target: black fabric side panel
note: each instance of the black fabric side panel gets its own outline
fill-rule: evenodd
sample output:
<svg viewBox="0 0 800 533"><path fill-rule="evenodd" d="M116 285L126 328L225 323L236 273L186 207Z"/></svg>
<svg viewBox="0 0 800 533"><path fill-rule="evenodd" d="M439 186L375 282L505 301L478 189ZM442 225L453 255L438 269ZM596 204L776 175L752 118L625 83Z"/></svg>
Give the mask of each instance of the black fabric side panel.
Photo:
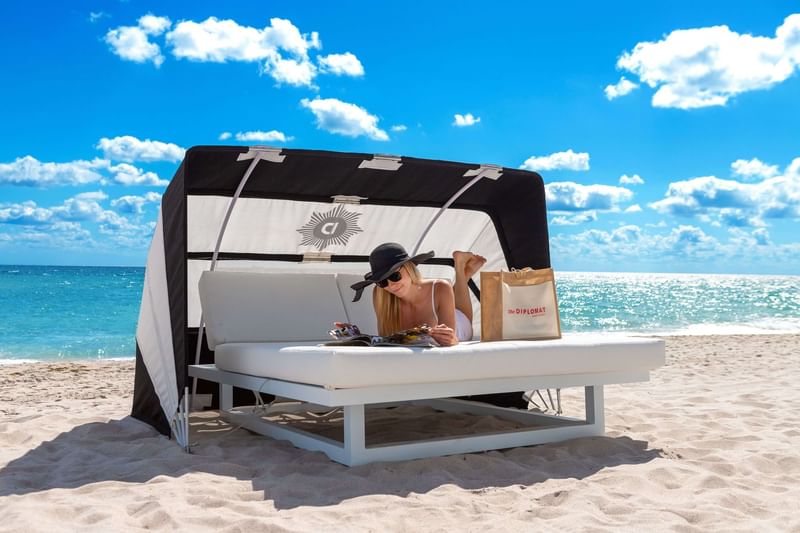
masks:
<svg viewBox="0 0 800 533"><path fill-rule="evenodd" d="M142 356L137 342L136 349L135 380L132 410L131 415L135 418L149 424L155 428L161 433L168 436L170 435L170 427L167 419L162 409L151 380L143 361Z"/></svg>
<svg viewBox="0 0 800 533"><path fill-rule="evenodd" d="M185 229L181 230L181 223L185 228L185 216L186 202L184 192L184 163L176 173L162 198L162 230L165 252L166 269L173 340L173 353L164 354L164 357L175 357L178 391L183 388L185 368L178 364L178 353L183 362L184 327L186 322L185 267L184 253L186 236ZM137 342L137 353L132 416L152 425L162 433L169 435L170 431L167 415L163 411L149 375L145 366ZM180 255L181 261L174 260L176 255Z"/></svg>
<svg viewBox="0 0 800 533"><path fill-rule="evenodd" d="M176 374L176 385L179 399L182 395L187 382L187 363L185 331L187 322L186 265L186 241L187 237L186 220L185 174L188 170L186 161L183 162L163 197L161 210L164 232L165 261L174 355Z"/></svg>

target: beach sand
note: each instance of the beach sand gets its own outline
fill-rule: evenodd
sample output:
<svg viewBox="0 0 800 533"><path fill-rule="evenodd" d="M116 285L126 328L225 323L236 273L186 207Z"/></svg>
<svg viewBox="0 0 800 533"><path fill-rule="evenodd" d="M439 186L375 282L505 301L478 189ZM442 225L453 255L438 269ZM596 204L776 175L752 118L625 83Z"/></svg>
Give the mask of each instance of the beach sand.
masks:
<svg viewBox="0 0 800 533"><path fill-rule="evenodd" d="M133 384L132 361L43 363L0 366L0 531L121 531L147 529L206 531L621 531L800 531L800 335L667 337L667 365L653 372L651 382L606 387L606 436L533 447L348 468L330 461L322 454L309 452L241 430L233 431L210 411L192 416L193 454L187 454L149 427L129 417ZM371 438L380 439L459 428L463 431L502 426L496 419L436 414L423 408L402 408L382 413ZM581 408L582 389L564 390L565 411L577 413Z"/></svg>

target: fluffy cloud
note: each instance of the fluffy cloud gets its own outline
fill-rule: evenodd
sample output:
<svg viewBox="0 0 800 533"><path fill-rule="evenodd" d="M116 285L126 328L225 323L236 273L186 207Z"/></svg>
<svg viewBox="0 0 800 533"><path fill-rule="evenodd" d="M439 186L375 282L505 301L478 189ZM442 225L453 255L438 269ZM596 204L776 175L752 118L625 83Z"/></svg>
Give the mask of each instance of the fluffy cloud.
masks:
<svg viewBox="0 0 800 533"><path fill-rule="evenodd" d="M559 152L546 156L533 156L527 159L519 168L534 171L543 171L563 169L569 170L582 171L589 170L589 161L590 157L588 153L575 153L571 148L564 152Z"/></svg>
<svg viewBox="0 0 800 533"><path fill-rule="evenodd" d="M334 133L351 137L363 135L375 140L385 141L389 139L387 133L377 127L378 118L362 107L333 98L323 99L318 97L313 100L303 99L300 104L311 111L315 115L318 128Z"/></svg>
<svg viewBox="0 0 800 533"><path fill-rule="evenodd" d="M9 224L39 225L48 223L52 219L52 214L50 210L38 207L34 201L27 201L26 202L14 204L0 204L0 223Z"/></svg>
<svg viewBox="0 0 800 533"><path fill-rule="evenodd" d="M167 17L157 17L149 14L139 18L137 26L124 26L109 30L105 36L105 40L113 52L123 59L140 63L151 62L158 68L163 62L164 58L158 45L150 41L148 37L160 35L170 27L171 23Z"/></svg>
<svg viewBox="0 0 800 533"><path fill-rule="evenodd" d="M662 263L671 258L679 258L683 260L708 260L709 258L740 255L749 251L737 244L724 244L714 237L707 234L696 226L682 225L670 229L668 233L643 232L639 226L629 224L607 231L592 229L580 233L554 235L551 241L553 253L563 257L571 257L588 259L613 260L617 261L624 258Z"/></svg>
<svg viewBox="0 0 800 533"><path fill-rule="evenodd" d="M170 31L166 31L170 26L169 19L148 15L139 19L138 26L125 26L110 30L106 36L106 41L111 45L112 51L123 59L141 62L151 61L158 67L164 60L159 45L151 41L150 37L164 34L165 43L175 58L199 62L211 62L222 63L233 61L259 63L261 72L269 75L279 84L313 87L313 81L320 72L337 75L364 76L364 67L352 52L316 57L320 67L315 66L309 51L321 49L321 43L318 32L303 33L289 20L273 17L267 27L259 28L241 25L233 20L210 17L202 21L182 20Z"/></svg>
<svg viewBox="0 0 800 533"><path fill-rule="evenodd" d="M231 138L232 137L232 133L227 131L221 133L218 138L220 140L227 140Z"/></svg>
<svg viewBox="0 0 800 533"><path fill-rule="evenodd" d="M75 246L110 249L119 245L127 247L144 249L152 233L153 222L135 223L119 213L104 208L101 204L109 199L103 191L93 191L79 194L65 200L62 204L51 207L40 207L33 201L11 204L0 204L0 223L10 229L6 241L18 244L23 243L56 247ZM138 216L137 207L148 203L160 201L160 196L155 193L148 193L142 197L123 197L111 202L121 212L128 211ZM83 226L88 223L99 232L109 236L101 242L93 240L91 231Z"/></svg>
<svg viewBox="0 0 800 533"><path fill-rule="evenodd" d="M135 185L144 186L165 186L169 184L169 181L160 179L158 175L151 171L145 171L130 164L122 163L117 165L109 165L108 169L112 176L112 181L118 184L129 186Z"/></svg>
<svg viewBox="0 0 800 533"><path fill-rule="evenodd" d="M614 85L608 85L604 90L606 96L608 100L612 100L618 97L626 95L633 91L635 89L639 87L639 85L627 79L624 76L620 78L618 83Z"/></svg>
<svg viewBox="0 0 800 533"><path fill-rule="evenodd" d="M475 125L481 121L480 117L474 117L470 112L465 115L457 114L454 115L454 120L453 125L459 127L466 127Z"/></svg>
<svg viewBox="0 0 800 533"><path fill-rule="evenodd" d="M593 222L597 220L597 213L594 211L589 211L580 213L572 215L561 215L553 217L550 222L552 226L570 226L583 224L589 222Z"/></svg>
<svg viewBox="0 0 800 533"><path fill-rule="evenodd" d="M645 183L643 179L637 174L632 175L634 176L622 175L619 179L619 185L641 185Z"/></svg>
<svg viewBox="0 0 800 533"><path fill-rule="evenodd" d="M101 138L96 147L104 153L105 158L117 161L131 162L142 161L146 162L161 161L177 162L183 160L185 149L175 144L153 141L149 139L141 140L129 135L112 138Z"/></svg>
<svg viewBox="0 0 800 533"><path fill-rule="evenodd" d="M754 226L763 225L763 219L775 218L800 219L800 175L796 174L800 158L789 165L783 175L769 178L757 183L743 183L738 181L722 179L713 176L699 177L671 183L664 198L650 204L650 207L662 213L690 217L715 217L723 224L735 226L749 225Z"/></svg>
<svg viewBox="0 0 800 533"><path fill-rule="evenodd" d="M249 131L236 133L235 138L238 141L248 142L252 141L263 142L285 142L293 140L293 137L287 136L282 132L276 130L264 131Z"/></svg>
<svg viewBox="0 0 800 533"><path fill-rule="evenodd" d="M341 54L330 54L324 57L320 56L318 61L323 72L329 72L335 75L344 75L356 77L360 77L364 75L364 70L363 66L356 56L349 52Z"/></svg>
<svg viewBox="0 0 800 533"><path fill-rule="evenodd" d="M145 204L156 204L160 203L162 195L154 192L147 192L144 196L128 195L120 197L111 201L111 206L115 208L119 213L124 213L136 215L138 216L143 214Z"/></svg>
<svg viewBox="0 0 800 533"><path fill-rule="evenodd" d="M406 126L402 124L397 124L399 125L394 125L390 127L391 131L396 132L402 132L407 130L407 126Z"/></svg>
<svg viewBox="0 0 800 533"><path fill-rule="evenodd" d="M546 200L549 211L569 211L610 210L618 209L620 204L628 201L633 197L633 193L626 188L604 185L583 185L573 182L555 182L546 185Z"/></svg>
<svg viewBox="0 0 800 533"><path fill-rule="evenodd" d="M25 156L10 163L0 163L0 184L41 187L56 186L78 186L96 183L103 184L112 182L124 185L136 185L165 186L170 182L161 179L154 172L147 172L132 165L124 163L113 165L110 160L97 158L91 161L78 160L64 163L42 162L31 156Z"/></svg>
<svg viewBox="0 0 800 533"><path fill-rule="evenodd" d="M98 22L97 21L109 16L108 14L102 11L98 11L100 12L90 12L89 17L89 21L92 23Z"/></svg>
<svg viewBox="0 0 800 533"><path fill-rule="evenodd" d="M656 90L652 98L652 106L686 109L723 105L733 96L748 91L768 88L789 78L800 65L800 14L792 14L776 30L774 38L740 34L724 26L718 26L674 31L658 42L640 42L629 52L624 52L617 62L617 68L633 73L644 83Z"/></svg>
<svg viewBox="0 0 800 533"><path fill-rule="evenodd" d="M778 165L768 165L756 158L754 158L748 161L741 159L734 161L731 165L731 169L734 175L740 176L745 179L771 178L779 173Z"/></svg>
<svg viewBox="0 0 800 533"><path fill-rule="evenodd" d="M102 181L104 178L100 171L108 167L108 161L97 158L91 161L79 160L65 163L41 162L29 155L8 163L0 163L0 184L43 187L50 186L73 185L83 185Z"/></svg>

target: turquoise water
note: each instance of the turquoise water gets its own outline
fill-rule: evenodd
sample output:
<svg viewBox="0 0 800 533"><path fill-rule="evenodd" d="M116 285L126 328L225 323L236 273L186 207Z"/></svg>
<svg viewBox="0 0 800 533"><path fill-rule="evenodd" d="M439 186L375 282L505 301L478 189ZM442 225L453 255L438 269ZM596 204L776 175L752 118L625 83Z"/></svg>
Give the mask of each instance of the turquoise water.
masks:
<svg viewBox="0 0 800 533"><path fill-rule="evenodd" d="M557 282L563 332L611 331L660 334L800 333L800 276L761 276L670 274L590 273L557 273ZM0 362L12 360L102 359L135 356L135 334L145 268L26 266L0 266Z"/></svg>

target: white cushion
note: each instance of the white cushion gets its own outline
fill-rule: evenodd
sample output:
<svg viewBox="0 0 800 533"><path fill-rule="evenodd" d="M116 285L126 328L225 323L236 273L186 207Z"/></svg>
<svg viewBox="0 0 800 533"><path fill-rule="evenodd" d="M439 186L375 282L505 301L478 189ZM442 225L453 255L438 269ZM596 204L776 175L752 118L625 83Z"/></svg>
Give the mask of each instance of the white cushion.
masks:
<svg viewBox="0 0 800 533"><path fill-rule="evenodd" d="M356 292L350 286L355 283L364 279L364 275L345 274L339 273L336 277L339 288L347 315L350 323L357 325L362 332L368 334L378 334L377 320L375 314L373 304L373 286L368 286L364 289L361 299L357 302L352 302Z"/></svg>
<svg viewBox="0 0 800 533"><path fill-rule="evenodd" d="M334 321L345 321L347 317L337 286L334 274L226 272L222 271L206 271L200 277L199 290L209 347L213 351L219 344L236 342L326 340Z"/></svg>
<svg viewBox="0 0 800 533"><path fill-rule="evenodd" d="M347 388L501 378L623 371L650 370L665 364L664 342L659 339L598 335L580 335L549 341L530 341L468 342L453 347L425 349L400 347L329 347L309 344L265 343L232 343L216 346L215 365L221 370L335 388Z"/></svg>

